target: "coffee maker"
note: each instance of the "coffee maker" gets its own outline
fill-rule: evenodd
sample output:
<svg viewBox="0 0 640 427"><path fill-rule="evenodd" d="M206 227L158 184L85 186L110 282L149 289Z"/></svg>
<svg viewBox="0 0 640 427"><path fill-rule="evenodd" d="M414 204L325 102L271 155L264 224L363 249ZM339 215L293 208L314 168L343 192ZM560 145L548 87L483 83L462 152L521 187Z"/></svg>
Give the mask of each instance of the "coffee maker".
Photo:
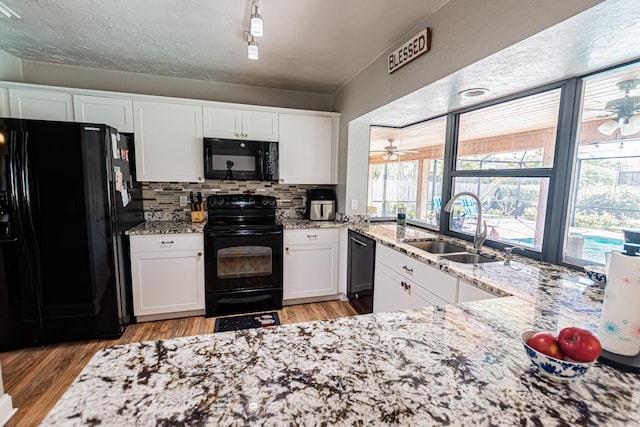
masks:
<svg viewBox="0 0 640 427"><path fill-rule="evenodd" d="M311 220L322 221L331 221L335 220L336 208L336 196L332 189L309 189L307 193L306 212L306 218Z"/></svg>

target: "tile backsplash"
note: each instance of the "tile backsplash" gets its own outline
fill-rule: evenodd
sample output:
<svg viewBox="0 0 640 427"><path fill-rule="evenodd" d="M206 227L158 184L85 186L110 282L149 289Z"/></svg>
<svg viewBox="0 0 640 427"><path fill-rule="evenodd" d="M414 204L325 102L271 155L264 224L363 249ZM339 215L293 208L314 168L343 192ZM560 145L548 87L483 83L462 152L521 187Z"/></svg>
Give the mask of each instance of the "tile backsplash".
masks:
<svg viewBox="0 0 640 427"><path fill-rule="evenodd" d="M167 221L172 220L190 220L190 206L180 206L180 196L189 196L190 192L201 192L204 200L211 195L230 194L243 194L248 191L260 195L276 196L279 215L290 218L301 217L305 202L307 190L313 188L321 188L334 189L334 185L296 185L259 181L230 181L208 180L203 183L144 182L142 184L143 207L145 212L145 220Z"/></svg>

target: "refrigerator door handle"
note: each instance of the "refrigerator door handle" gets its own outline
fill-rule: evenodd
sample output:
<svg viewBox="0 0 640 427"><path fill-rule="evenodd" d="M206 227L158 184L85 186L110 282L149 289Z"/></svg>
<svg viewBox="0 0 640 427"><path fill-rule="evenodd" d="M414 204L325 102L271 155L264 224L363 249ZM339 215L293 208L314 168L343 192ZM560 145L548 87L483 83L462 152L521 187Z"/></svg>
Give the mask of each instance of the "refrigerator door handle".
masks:
<svg viewBox="0 0 640 427"><path fill-rule="evenodd" d="M26 219L29 235L29 243L31 243L34 253L31 254L34 256L39 253L38 243L35 237L36 233L35 228L32 211L33 207L31 197L31 169L28 151L28 133L24 131L21 151L21 155L23 164L22 173L23 192L24 200L24 208L25 210L24 215Z"/></svg>
<svg viewBox="0 0 640 427"><path fill-rule="evenodd" d="M26 275L30 284L35 283L35 255L31 249L30 245L32 240L28 237L24 227L24 190L23 186L24 156L24 143L27 135L23 132L12 131L10 146L10 160L9 171L10 177L12 213L15 220L17 243L23 248L26 255L25 260L27 267ZM37 298L32 285L22 287L23 292L25 291L29 293L28 298L22 298L22 306L23 320L33 321L38 318L35 305L28 303Z"/></svg>

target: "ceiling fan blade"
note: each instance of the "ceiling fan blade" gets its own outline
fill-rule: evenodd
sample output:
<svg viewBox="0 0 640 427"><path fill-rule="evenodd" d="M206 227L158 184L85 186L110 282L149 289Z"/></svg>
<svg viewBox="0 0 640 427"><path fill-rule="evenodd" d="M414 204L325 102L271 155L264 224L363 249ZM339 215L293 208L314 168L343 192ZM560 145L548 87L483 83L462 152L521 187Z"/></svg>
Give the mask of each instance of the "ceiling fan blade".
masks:
<svg viewBox="0 0 640 427"><path fill-rule="evenodd" d="M407 150L397 150L399 151L395 151L395 153L400 154L417 154L418 152L419 151Z"/></svg>

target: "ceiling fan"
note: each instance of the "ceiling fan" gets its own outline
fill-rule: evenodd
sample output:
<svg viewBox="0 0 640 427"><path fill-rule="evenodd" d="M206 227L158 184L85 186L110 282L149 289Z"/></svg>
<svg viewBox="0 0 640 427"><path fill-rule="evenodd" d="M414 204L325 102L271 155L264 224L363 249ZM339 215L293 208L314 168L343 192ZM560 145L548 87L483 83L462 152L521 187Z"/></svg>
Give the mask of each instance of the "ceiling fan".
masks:
<svg viewBox="0 0 640 427"><path fill-rule="evenodd" d="M418 151L408 150L400 150L399 147L394 145L395 138L390 138L386 140L388 141L389 145L385 146L383 150L374 150L371 152L377 152L384 153L382 156L384 160L394 160L398 159L399 154L400 155L412 153L418 153Z"/></svg>
<svg viewBox="0 0 640 427"><path fill-rule="evenodd" d="M624 97L611 100L605 104L604 111L610 113L606 116L617 116L603 123L597 128L599 132L608 136L612 135L618 128L623 136L628 136L636 133L640 131L640 114L635 114L640 112L640 96L629 96L630 91L640 87L640 79L631 79L618 82L616 85L621 91L624 91Z"/></svg>

